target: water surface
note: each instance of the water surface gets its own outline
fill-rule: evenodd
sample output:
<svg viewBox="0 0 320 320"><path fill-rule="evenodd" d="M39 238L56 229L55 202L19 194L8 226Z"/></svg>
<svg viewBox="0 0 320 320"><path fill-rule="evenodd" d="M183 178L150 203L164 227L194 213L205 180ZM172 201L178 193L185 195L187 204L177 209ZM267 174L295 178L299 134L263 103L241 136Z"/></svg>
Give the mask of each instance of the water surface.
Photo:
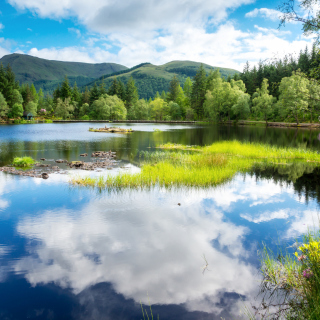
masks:
<svg viewBox="0 0 320 320"><path fill-rule="evenodd" d="M146 307L151 302L153 314L159 314L160 319L240 319L239 312L245 303L255 303L260 278L258 253L263 242L274 249L280 241L285 246L290 246L308 227L317 225L320 173L317 169L311 172L299 167L291 167L286 172L267 171L235 176L231 181L216 188L200 189L179 188L170 190L161 189L115 192L100 192L90 189L69 187L68 175L52 174L48 180L36 179L0 173L0 319L142 319L140 302ZM156 145L165 142L206 145L219 140L233 139L262 142L283 146L296 146L320 150L319 132L287 129L245 127L133 124L118 125L130 127L136 132L127 135L88 132L89 123L0 126L0 165L8 165L14 156L30 155L35 158L78 160L81 153L110 149L117 152L120 172L122 166L129 167L128 171L138 170L140 150L152 151ZM209 264L203 273L204 255ZM98 127L102 124L89 124Z"/></svg>

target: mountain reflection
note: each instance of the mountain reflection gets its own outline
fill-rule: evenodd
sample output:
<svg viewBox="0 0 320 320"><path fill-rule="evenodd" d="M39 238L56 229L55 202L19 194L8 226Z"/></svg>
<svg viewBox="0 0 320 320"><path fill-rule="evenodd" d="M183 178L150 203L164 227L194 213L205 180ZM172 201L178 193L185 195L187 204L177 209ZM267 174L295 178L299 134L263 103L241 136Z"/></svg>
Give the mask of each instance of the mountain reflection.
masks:
<svg viewBox="0 0 320 320"><path fill-rule="evenodd" d="M79 212L65 210L47 211L40 215L23 219L18 225L17 230L23 236L31 240L36 239L36 245L27 247L30 255L18 260L14 269L18 273L24 272L27 280L33 285L53 283L64 288L71 288L76 295L99 283L105 282L111 283L115 291L136 302L148 303L147 293L152 304L184 304L188 311L200 311L218 313L222 311L220 300L225 292L232 292L245 297L252 297L256 289L256 278L257 270L247 262L248 252L242 245L242 240L249 229L226 221L223 213L217 209L205 207L203 203L208 194L201 191L169 193L168 192L132 192L119 196L115 195L103 197L90 202ZM209 270L202 275L203 253L209 263ZM178 201L182 203L181 207L177 205Z"/></svg>

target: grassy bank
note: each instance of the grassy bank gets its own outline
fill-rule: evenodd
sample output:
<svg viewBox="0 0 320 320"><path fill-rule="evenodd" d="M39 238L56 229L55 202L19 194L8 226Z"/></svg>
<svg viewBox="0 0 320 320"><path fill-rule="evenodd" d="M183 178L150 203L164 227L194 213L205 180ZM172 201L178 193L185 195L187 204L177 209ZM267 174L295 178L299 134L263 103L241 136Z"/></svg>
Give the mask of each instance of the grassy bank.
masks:
<svg viewBox="0 0 320 320"><path fill-rule="evenodd" d="M157 186L165 187L178 186L203 187L213 186L229 180L238 172L246 172L255 166L264 165L288 165L293 162L307 162L312 166L317 166L320 162L320 154L316 152L292 148L284 148L252 143L242 143L238 141L222 141L205 147L170 144L160 145L161 151L153 152L145 152L141 153L142 165L141 173L132 174L128 173L120 173L116 175L108 175L104 177L94 178L88 177L84 178L76 177L69 180L73 185L88 186L104 188L139 188Z"/></svg>

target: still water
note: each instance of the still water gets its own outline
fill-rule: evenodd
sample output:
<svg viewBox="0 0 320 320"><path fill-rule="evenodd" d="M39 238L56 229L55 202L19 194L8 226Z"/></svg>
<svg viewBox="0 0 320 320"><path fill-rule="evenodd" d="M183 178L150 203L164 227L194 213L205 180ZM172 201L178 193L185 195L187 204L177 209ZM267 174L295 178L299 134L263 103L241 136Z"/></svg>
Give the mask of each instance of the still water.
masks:
<svg viewBox="0 0 320 320"><path fill-rule="evenodd" d="M0 319L142 319L141 303L145 309L151 303L154 316L163 319L241 319L240 313L246 303L256 303L259 289L259 259L257 254L263 243L274 249L279 244L289 247L304 231L318 224L320 170L309 172L300 167L281 172L268 171L237 175L231 181L218 187L206 189L156 189L140 191L100 192L90 189L69 187L68 178L79 171L69 170L67 174L51 174L48 180L17 176L0 172ZM31 156L36 159L55 159L80 160L80 154L103 150L116 150L119 163L115 172L139 170L139 151L152 151L157 144L171 142L193 145L207 145L219 140L255 141L284 146L295 146L320 150L319 131L246 127L131 124L118 126L131 128L136 131L129 135L88 132L89 123L73 124L49 124L0 126L0 166L9 164L15 156ZM204 255L209 267L203 271ZM90 127L102 127L100 123ZM108 174L103 172L89 174Z"/></svg>

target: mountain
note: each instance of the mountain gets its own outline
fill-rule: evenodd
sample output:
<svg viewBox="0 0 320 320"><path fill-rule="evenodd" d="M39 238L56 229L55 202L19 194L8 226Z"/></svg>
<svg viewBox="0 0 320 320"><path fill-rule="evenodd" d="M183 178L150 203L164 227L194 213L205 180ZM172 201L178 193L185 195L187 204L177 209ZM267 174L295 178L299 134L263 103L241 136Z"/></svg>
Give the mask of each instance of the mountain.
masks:
<svg viewBox="0 0 320 320"><path fill-rule="evenodd" d="M48 60L22 54L9 54L1 58L0 61L5 67L10 64L16 76L16 79L21 83L33 83L37 89L42 88L44 92L52 92L56 87L59 84L64 80L65 75L67 75L72 86L75 80L78 86L79 87L84 85L103 75L111 74L128 68L122 65L113 63L103 63L97 64L73 62L68 62Z"/></svg>
<svg viewBox="0 0 320 320"><path fill-rule="evenodd" d="M159 66L148 63L144 63L129 69L103 76L87 84L89 88L96 82L99 86L103 77L107 88L109 87L112 81L115 76L123 82L126 83L131 75L134 79L138 89L140 98L144 98L146 99L154 97L157 91L161 94L162 91L168 91L170 82L174 75L176 74L182 86L187 77L194 77L201 64L201 63L189 61L173 61ZM206 72L208 73L213 70L219 69L222 76L227 79L228 75L232 76L240 71L232 69L214 67L206 64L202 64Z"/></svg>

